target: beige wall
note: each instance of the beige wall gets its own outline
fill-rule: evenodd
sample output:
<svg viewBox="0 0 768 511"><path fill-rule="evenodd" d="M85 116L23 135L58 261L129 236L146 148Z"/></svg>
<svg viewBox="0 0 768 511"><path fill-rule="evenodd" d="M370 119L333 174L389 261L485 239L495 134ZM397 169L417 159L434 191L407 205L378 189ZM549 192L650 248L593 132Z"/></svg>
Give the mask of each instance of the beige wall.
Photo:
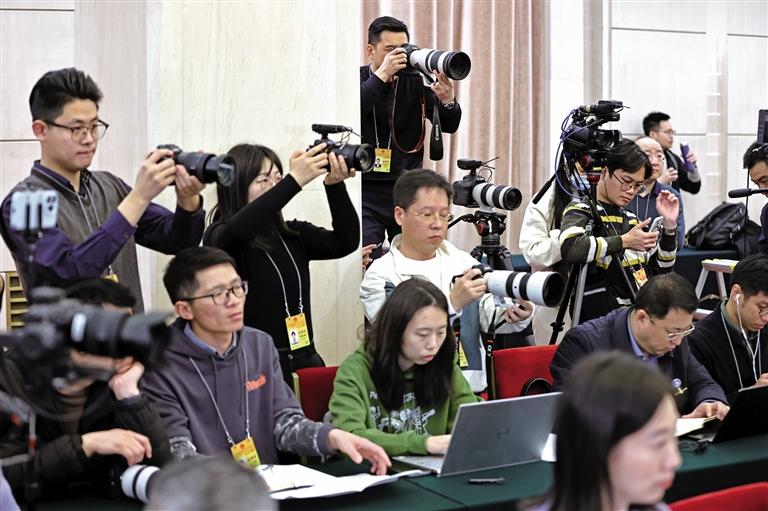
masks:
<svg viewBox="0 0 768 511"><path fill-rule="evenodd" d="M309 126L318 122L346 124L359 130L359 100L358 67L362 34L358 3L321 1L161 2L118 1L106 2L12 2L0 1L2 111L0 129L1 184L3 194L27 173L30 163L40 150L32 138L26 100L34 82L47 70L74 65L89 72L106 93L100 113L112 126L102 142L92 168L110 169L131 184L143 155L156 144L173 142L188 150L223 152L236 142L259 142L274 148L286 164L292 150L305 148L316 139ZM359 253L339 261L311 263L313 312L318 348L328 363L340 362L357 344L357 333L363 317L356 297L361 275ZM321 180L310 184L288 206L286 218L310 219L315 224L330 227L330 217ZM138 257L147 307L169 308L160 279L166 257L142 249ZM359 177L346 184L359 211ZM172 191L165 191L158 200L169 208L176 202ZM13 266L4 247L0 257L2 270ZM215 202L215 190L210 186L205 198L207 209ZM28 45L29 33L41 34L42 44Z"/></svg>

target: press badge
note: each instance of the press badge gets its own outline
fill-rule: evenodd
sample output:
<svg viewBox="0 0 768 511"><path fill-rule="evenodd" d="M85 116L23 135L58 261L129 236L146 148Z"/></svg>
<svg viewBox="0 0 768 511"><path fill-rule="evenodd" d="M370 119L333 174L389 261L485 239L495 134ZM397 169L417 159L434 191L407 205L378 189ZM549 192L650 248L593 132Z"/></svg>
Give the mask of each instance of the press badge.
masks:
<svg viewBox="0 0 768 511"><path fill-rule="evenodd" d="M102 277L102 278L113 281L113 282L118 283L119 283L119 279L117 275L114 273L110 273L106 275Z"/></svg>
<svg viewBox="0 0 768 511"><path fill-rule="evenodd" d="M647 275L644 268L640 268L639 270L632 270L633 276L638 288L642 287L643 285L647 283L648 279Z"/></svg>
<svg viewBox="0 0 768 511"><path fill-rule="evenodd" d="M230 450L235 460L245 466L252 468L258 467L261 463L252 437L249 436L237 444L231 446Z"/></svg>
<svg viewBox="0 0 768 511"><path fill-rule="evenodd" d="M305 316L304 312L296 315L288 317L285 321L288 334L289 348L290 346L291 351L310 346L310 340Z"/></svg>
<svg viewBox="0 0 768 511"><path fill-rule="evenodd" d="M466 355L464 351L462 343L459 341L457 341L458 359L460 368L467 368L469 365Z"/></svg>
<svg viewBox="0 0 768 511"><path fill-rule="evenodd" d="M391 168L391 159L392 153L391 149L385 148L375 148L375 158L373 171L376 172L389 173Z"/></svg>

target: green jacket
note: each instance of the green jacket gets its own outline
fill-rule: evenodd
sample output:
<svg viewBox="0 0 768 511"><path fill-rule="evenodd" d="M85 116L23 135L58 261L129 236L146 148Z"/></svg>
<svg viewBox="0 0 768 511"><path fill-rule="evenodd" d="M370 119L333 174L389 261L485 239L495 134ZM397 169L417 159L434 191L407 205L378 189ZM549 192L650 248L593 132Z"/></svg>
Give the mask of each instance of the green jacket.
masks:
<svg viewBox="0 0 768 511"><path fill-rule="evenodd" d="M425 443L429 436L447 434L451 432L459 406L465 403L473 403L479 400L472 392L458 365L454 365L452 395L442 406L424 409L416 405L413 389L413 368L405 372L406 385L402 408L398 410L386 410L378 399L378 395L370 374L372 359L362 346L342 363L338 370L334 383L334 390L329 406L333 424L342 429L368 439L382 447L391 456L409 453L416 454L427 454Z"/></svg>

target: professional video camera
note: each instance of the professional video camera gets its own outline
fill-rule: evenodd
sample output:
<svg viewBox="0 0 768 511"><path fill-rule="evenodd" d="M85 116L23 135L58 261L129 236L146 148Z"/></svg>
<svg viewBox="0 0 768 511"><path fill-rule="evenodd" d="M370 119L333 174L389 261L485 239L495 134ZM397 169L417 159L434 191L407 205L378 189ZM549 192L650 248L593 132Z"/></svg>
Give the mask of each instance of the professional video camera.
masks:
<svg viewBox="0 0 768 511"><path fill-rule="evenodd" d="M453 200L454 204L472 208L484 206L490 208L497 208L512 211L520 206L522 199L522 194L517 188L509 186L489 184L490 177L486 179L478 173L478 169L486 169L492 176L492 168L487 165L492 161L485 162L467 159L458 159L457 164L461 170L469 170L469 173L460 180L453 183Z"/></svg>
<svg viewBox="0 0 768 511"><path fill-rule="evenodd" d="M75 365L69 355L70 348L91 354L115 358L131 356L148 367L157 365L170 339L170 332L165 323L166 313L129 314L84 304L76 300L63 298L63 291L55 288L40 287L32 290L30 294L31 306L25 316L25 326L8 334L0 334L0 346L14 348L16 358L26 362L25 369L28 373L35 372L35 378L25 378L39 389L51 384L58 388L84 376L107 378L111 376Z"/></svg>
<svg viewBox="0 0 768 511"><path fill-rule="evenodd" d="M562 297L565 286L565 282L562 276L557 272L543 271L531 273L503 270L493 270L490 266L483 264L478 264L471 267L481 271L482 277L485 281L488 292L498 297L507 297L527 300L539 305L552 307L558 304Z"/></svg>
<svg viewBox="0 0 768 511"><path fill-rule="evenodd" d="M312 124L312 130L320 135L320 139L314 141L308 148L308 149L322 143L327 144L325 152L331 152L344 159L348 168L353 168L357 171L362 172L368 172L372 170L374 165L374 148L369 144L364 144L356 145L348 143L349 136L353 133L352 128L340 125ZM334 141L327 137L331 134L343 133L340 141ZM327 166L325 168L328 172L331 168Z"/></svg>
<svg viewBox="0 0 768 511"><path fill-rule="evenodd" d="M563 124L561 138L564 153L567 159L577 162L585 172L600 171L605 165L608 151L621 140L623 134L618 130L606 130L597 128L606 122L619 121L619 113L625 108L621 101L607 100L600 100L597 104L581 106L573 110Z"/></svg>
<svg viewBox="0 0 768 511"><path fill-rule="evenodd" d="M471 68L471 61L469 57L466 53L458 51L443 51L425 48L424 49L412 44L407 43L401 46L405 49L407 60L407 70L420 72L431 79L431 73L439 72L454 80L461 80L467 77Z"/></svg>
<svg viewBox="0 0 768 511"><path fill-rule="evenodd" d="M173 151L173 159L176 163L184 166L192 176L194 176L202 183L217 183L223 186L228 186L234 181L235 164L234 159L227 155L216 156L210 153L194 152L185 152L178 146L174 144L162 144L157 146L157 149L169 149Z"/></svg>

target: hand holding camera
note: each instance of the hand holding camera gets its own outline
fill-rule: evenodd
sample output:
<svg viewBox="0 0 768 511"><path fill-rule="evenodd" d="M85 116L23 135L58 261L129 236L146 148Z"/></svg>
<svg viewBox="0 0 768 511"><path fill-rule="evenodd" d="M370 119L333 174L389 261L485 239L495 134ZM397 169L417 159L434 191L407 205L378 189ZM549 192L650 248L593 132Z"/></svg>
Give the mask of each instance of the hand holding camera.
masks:
<svg viewBox="0 0 768 511"><path fill-rule="evenodd" d="M507 309L503 319L508 323L514 323L528 319L533 314L533 305L531 302L524 300L515 300Z"/></svg>
<svg viewBox="0 0 768 511"><path fill-rule="evenodd" d="M328 155L328 159L330 163L330 170L323 182L327 185L331 185L339 183L348 178L355 176L355 168L348 168L347 164L344 158L338 156L331 151Z"/></svg>
<svg viewBox="0 0 768 511"><path fill-rule="evenodd" d="M385 56L382 64L378 67L374 73L384 82L386 83L392 80L397 73L406 68L408 59L405 48L400 47L394 49Z"/></svg>
<svg viewBox="0 0 768 511"><path fill-rule="evenodd" d="M454 84L446 75L439 71L435 71L436 80L430 86L440 102L443 104L452 103L455 99Z"/></svg>
<svg viewBox="0 0 768 511"><path fill-rule="evenodd" d="M480 270L476 268L471 268L462 275L454 280L451 290L449 298L455 310L459 311L466 305L478 299L484 295L486 291L486 282L481 278L482 274Z"/></svg>
<svg viewBox="0 0 768 511"><path fill-rule="evenodd" d="M302 187L316 178L326 173L326 168L328 165L328 154L323 150L327 147L325 143L320 143L303 152L299 150L293 152L289 161L289 173L295 180Z"/></svg>
<svg viewBox="0 0 768 511"><path fill-rule="evenodd" d="M122 400L137 396L140 394L138 383L145 370L144 365L130 357L128 357L118 362L115 368L115 374L108 382L109 387L115 395L117 400Z"/></svg>

